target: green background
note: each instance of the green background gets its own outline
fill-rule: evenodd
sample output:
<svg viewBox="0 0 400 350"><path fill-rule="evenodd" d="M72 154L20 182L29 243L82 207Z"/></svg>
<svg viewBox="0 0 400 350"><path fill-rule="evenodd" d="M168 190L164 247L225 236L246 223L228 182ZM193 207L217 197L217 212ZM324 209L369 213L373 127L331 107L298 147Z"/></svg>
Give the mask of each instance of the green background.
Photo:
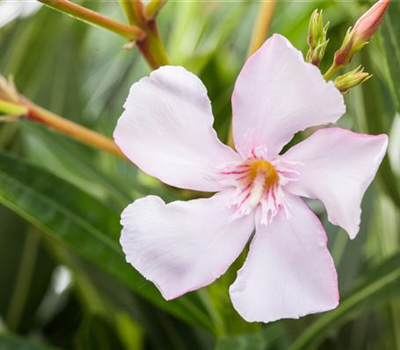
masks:
<svg viewBox="0 0 400 350"><path fill-rule="evenodd" d="M209 287L168 303L163 300L157 290L126 263L118 242L120 229L119 216L122 209L135 199L150 194L160 195L168 202L188 195L164 186L121 159L78 143L40 125L24 120L0 125L0 349L139 349L208 349L229 350L296 349L400 349L400 253L399 249L400 165L400 56L400 3L393 0L382 28L367 47L354 59L353 68L361 63L375 77L346 95L348 111L338 124L359 132L390 134L390 149L375 181L364 198L361 229L357 239L350 241L344 231L328 223L322 206L319 202L313 206L327 229L330 247L339 275L341 303L337 309L327 313L267 324L248 324L237 315L229 301L228 288L243 260L242 255L224 277ZM122 50L125 40L102 29L91 27L45 7L32 16L13 20L0 28L0 71L5 75L13 75L20 92L35 103L100 133L111 136L131 84L149 73L150 69L135 48L129 51ZM207 87L215 116L215 126L221 139L227 141L231 113L230 98L236 77L245 60L259 3L247 1L225 2L195 2L171 1L162 10L158 19L160 31L172 64L181 65L199 75ZM327 68L347 29L372 3L365 1L285 1L278 4L271 30L286 35L305 55L308 20L315 8L324 9L324 17L331 22L328 49L322 70ZM81 1L83 5L125 22L121 6L116 2ZM307 136L306 132L296 136L296 142Z"/></svg>

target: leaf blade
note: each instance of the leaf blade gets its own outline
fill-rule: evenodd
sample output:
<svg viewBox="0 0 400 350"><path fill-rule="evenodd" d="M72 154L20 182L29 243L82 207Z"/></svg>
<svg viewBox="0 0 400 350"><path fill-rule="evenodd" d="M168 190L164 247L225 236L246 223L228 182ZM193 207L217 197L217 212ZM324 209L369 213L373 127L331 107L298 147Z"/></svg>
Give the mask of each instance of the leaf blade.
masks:
<svg viewBox="0 0 400 350"><path fill-rule="evenodd" d="M126 263L118 242L120 229L119 222L119 213L115 212L81 190L53 175L16 157L0 152L0 202L14 211L26 220L53 238L76 251L80 255L108 274L120 281L128 288L160 307L188 322L204 328L210 328L211 324L207 315L196 301L195 295L182 298L173 302L167 302L163 300L153 285L145 281L142 276Z"/></svg>

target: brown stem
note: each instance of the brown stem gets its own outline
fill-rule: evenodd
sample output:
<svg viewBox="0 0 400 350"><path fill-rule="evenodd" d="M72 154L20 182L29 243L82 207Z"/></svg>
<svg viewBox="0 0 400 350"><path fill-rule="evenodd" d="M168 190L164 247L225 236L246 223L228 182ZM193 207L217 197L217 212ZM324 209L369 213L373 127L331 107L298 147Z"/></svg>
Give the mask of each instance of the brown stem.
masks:
<svg viewBox="0 0 400 350"><path fill-rule="evenodd" d="M170 64L164 46L159 35L157 25L154 16L148 18L147 13L148 7L151 6L151 1L145 8L141 0L121 0L121 4L131 24L138 24L145 33L144 37L136 42L139 50L146 60L152 69L156 69L161 66ZM161 1L165 3L165 0Z"/></svg>
<svg viewBox="0 0 400 350"><path fill-rule="evenodd" d="M118 156L126 160L126 157L115 143L110 139L100 134L59 116L43 108L36 105L30 101L23 99L22 104L29 109L26 117L31 120L45 125L63 134L82 142Z"/></svg>
<svg viewBox="0 0 400 350"><path fill-rule="evenodd" d="M83 7L67 0L37 0L52 8L71 15L79 20L102 27L123 36L131 41L136 41L140 51L153 69L169 64L165 49L159 35L155 21L152 19L148 20L145 16L143 3L139 0L127 1L122 0L121 3L132 25L127 25L113 20L98 13ZM132 24L138 24L140 28L136 26Z"/></svg>
<svg viewBox="0 0 400 350"><path fill-rule="evenodd" d="M138 23L140 24L145 22L146 20L144 13L144 6L141 0L133 0L132 3L133 8L137 18Z"/></svg>
<svg viewBox="0 0 400 350"><path fill-rule="evenodd" d="M126 38L131 41L143 38L144 34L143 30L135 26L130 26L119 22L102 15L96 12L69 1L67 0L37 0L48 6L64 13L70 14L72 16L82 21L87 23L96 25L109 30L113 32Z"/></svg>
<svg viewBox="0 0 400 350"><path fill-rule="evenodd" d="M146 59L152 69L156 69L162 66L169 64L169 60L167 56L165 48L161 40L155 20L151 20L146 23L146 28L144 28L146 35L142 40L137 41L137 45L139 49L142 54Z"/></svg>

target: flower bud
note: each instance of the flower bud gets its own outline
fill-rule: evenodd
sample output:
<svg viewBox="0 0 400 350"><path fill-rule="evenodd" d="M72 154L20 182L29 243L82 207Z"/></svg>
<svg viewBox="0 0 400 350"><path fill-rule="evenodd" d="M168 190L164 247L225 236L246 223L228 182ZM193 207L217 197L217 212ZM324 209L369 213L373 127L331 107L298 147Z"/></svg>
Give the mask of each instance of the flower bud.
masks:
<svg viewBox="0 0 400 350"><path fill-rule="evenodd" d="M351 71L336 78L334 83L335 83L336 88L344 94L348 92L349 90L350 89L361 84L366 81L373 76L366 72L364 72L364 67L360 66L355 69Z"/></svg>
<svg viewBox="0 0 400 350"><path fill-rule="evenodd" d="M308 33L308 40L309 50L307 54L307 61L314 64L314 65L318 66L324 56L328 42L330 42L326 38L329 25L329 21L324 27L323 20L322 11L315 10L311 16L310 21Z"/></svg>
<svg viewBox="0 0 400 350"><path fill-rule="evenodd" d="M367 44L370 39L378 29L383 19L390 2L390 0L380 0L362 16L356 23L354 27L349 29L341 47L335 54L335 64L338 66L345 66L350 62L355 53L357 53L361 48Z"/></svg>
<svg viewBox="0 0 400 350"><path fill-rule="evenodd" d="M365 42L369 40L374 34L378 29L383 19L389 5L390 0L379 0L375 5L360 18L356 23L354 27L354 34L357 38L357 40Z"/></svg>

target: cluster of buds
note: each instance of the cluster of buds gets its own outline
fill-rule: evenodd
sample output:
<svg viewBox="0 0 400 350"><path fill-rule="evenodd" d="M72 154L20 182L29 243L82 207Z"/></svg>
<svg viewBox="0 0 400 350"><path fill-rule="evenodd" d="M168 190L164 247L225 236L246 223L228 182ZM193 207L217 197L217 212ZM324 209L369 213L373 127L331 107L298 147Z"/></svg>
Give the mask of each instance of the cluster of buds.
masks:
<svg viewBox="0 0 400 350"><path fill-rule="evenodd" d="M341 94L343 94L347 93L350 89L359 85L366 81L372 77L372 75L366 72L364 72L364 68L360 65L359 67L336 78L334 82L337 89L343 93Z"/></svg>
<svg viewBox="0 0 400 350"><path fill-rule="evenodd" d="M319 65L323 58L329 41L327 38L327 34L329 26L329 22L324 26L323 20L322 11L315 10L312 15L310 21L308 33L308 40L309 50L306 57L307 61L319 67Z"/></svg>
<svg viewBox="0 0 400 350"><path fill-rule="evenodd" d="M353 56L365 46L376 32L382 22L390 2L390 0L378 0L364 15L360 17L353 28L349 28L344 39L343 43L340 48L336 51L332 65L324 75L325 79L329 80L337 71L346 66L352 61ZM306 60L318 67L324 56L328 42L327 35L329 24L324 25L322 15L322 11L315 10L312 15L310 21L308 35L308 41L309 49ZM336 78L335 83L336 87L344 94L354 87L359 85L367 80L372 76L360 66L353 70Z"/></svg>
<svg viewBox="0 0 400 350"><path fill-rule="evenodd" d="M339 50L335 54L335 64L340 67L349 64L356 53L365 46L378 29L383 19L390 2L390 0L380 0L357 21L354 27L349 29L346 35L343 43Z"/></svg>

